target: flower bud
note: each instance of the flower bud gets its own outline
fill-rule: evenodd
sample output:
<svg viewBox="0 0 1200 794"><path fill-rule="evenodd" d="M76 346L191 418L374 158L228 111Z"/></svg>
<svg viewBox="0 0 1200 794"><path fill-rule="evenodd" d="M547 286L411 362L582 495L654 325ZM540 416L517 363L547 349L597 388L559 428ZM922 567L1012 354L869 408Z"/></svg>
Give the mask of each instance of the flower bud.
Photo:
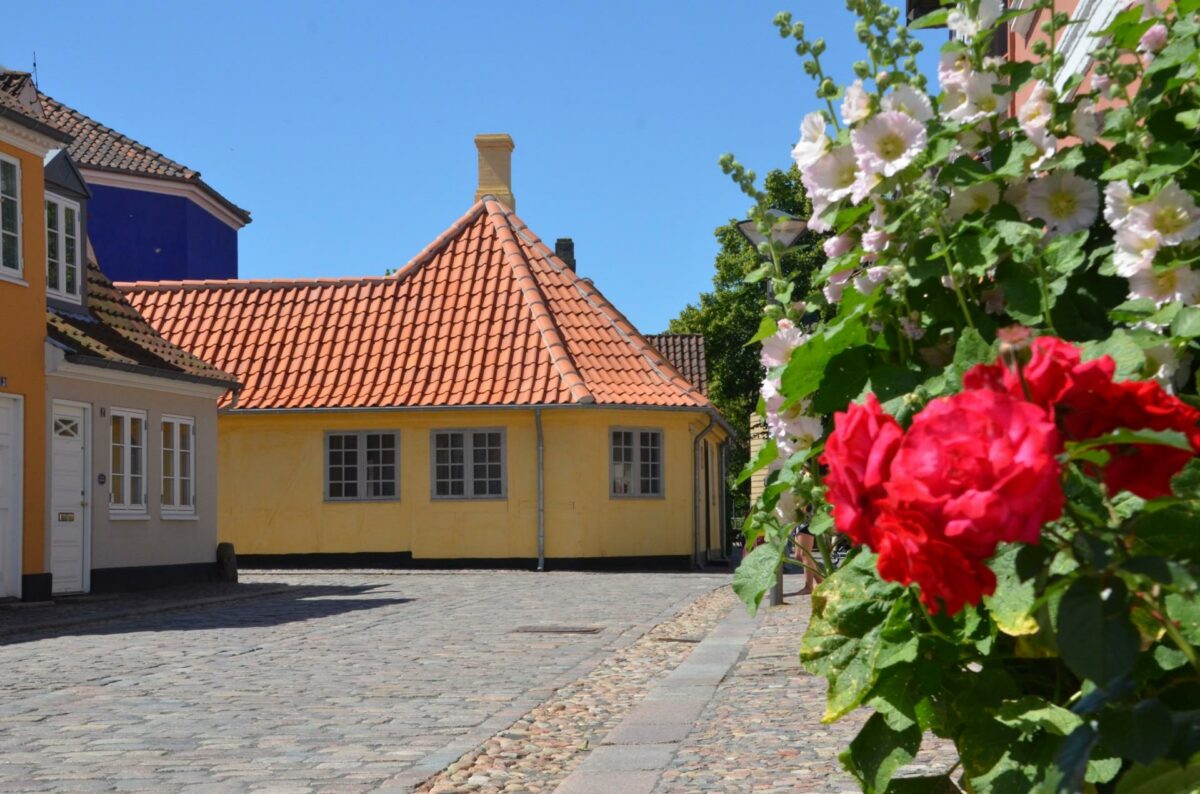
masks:
<svg viewBox="0 0 1200 794"><path fill-rule="evenodd" d="M888 71L884 70L877 73L876 78L875 78L878 85L882 88L886 88L889 83L891 75Z"/></svg>
<svg viewBox="0 0 1200 794"><path fill-rule="evenodd" d="M814 56L819 56L825 52L826 48L825 40L822 38L818 38L811 46L811 51Z"/></svg>
<svg viewBox="0 0 1200 794"><path fill-rule="evenodd" d="M855 62L853 65L853 70L856 77L860 79L866 79L870 73L870 67L868 63L860 60Z"/></svg>
<svg viewBox="0 0 1200 794"><path fill-rule="evenodd" d="M783 311L782 307L775 303L771 303L764 307L764 315L776 320L783 318Z"/></svg>

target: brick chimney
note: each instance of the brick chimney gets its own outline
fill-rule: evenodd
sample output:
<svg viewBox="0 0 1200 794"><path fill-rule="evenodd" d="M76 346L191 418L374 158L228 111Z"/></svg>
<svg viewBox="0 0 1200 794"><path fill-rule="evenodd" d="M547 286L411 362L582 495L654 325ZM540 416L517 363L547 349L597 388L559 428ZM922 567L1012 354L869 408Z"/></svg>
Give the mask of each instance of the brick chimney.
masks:
<svg viewBox="0 0 1200 794"><path fill-rule="evenodd" d="M574 243L572 238L558 238L555 244L555 253L558 258L563 261L572 272L576 272L576 263L574 249Z"/></svg>
<svg viewBox="0 0 1200 794"><path fill-rule="evenodd" d="M480 134L475 137L475 142L478 152L478 185L475 195L476 201L485 195L492 195L515 211L515 199L512 192L511 177L511 155L515 145L509 134Z"/></svg>

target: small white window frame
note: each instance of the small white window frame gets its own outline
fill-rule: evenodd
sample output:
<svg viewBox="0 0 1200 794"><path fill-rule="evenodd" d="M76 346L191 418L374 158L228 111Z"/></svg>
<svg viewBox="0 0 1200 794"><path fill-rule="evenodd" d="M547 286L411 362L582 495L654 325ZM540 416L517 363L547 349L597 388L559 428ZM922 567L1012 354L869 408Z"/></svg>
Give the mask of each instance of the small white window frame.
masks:
<svg viewBox="0 0 1200 794"><path fill-rule="evenodd" d="M47 266L46 283L47 294L57 299L72 303L81 303L86 271L81 259L83 241L81 235L82 220L80 203L48 191L45 195L45 204L55 204L57 208L59 262L57 263L59 288L51 288L49 275L50 229L46 223L46 262ZM73 209L75 214L75 249L76 293L66 291L66 273L68 264L66 260L66 224L65 217L67 208Z"/></svg>
<svg viewBox="0 0 1200 794"><path fill-rule="evenodd" d="M368 502L396 502L401 500L401 435L398 429L370 429L366 430L332 430L324 432L323 467L323 497L326 502L351 503ZM357 440L356 478L355 482L360 494L354 496L332 496L330 492L331 481L330 474L330 439L334 436L354 436ZM367 472L369 465L367 461L367 437L376 435L392 437L394 458L393 495L373 496L367 494L368 479ZM378 482L387 482L381 478Z"/></svg>
<svg viewBox="0 0 1200 794"><path fill-rule="evenodd" d="M13 157L0 153L0 161L13 165L16 170L17 193L15 197L17 208L17 266L15 270L6 266L0 261L0 280L12 282L28 287L28 282L24 279L25 273L23 234L24 230L23 223L24 205L22 199L22 171L21 162ZM2 238L0 241L0 260L3 254ZM0 238L3 236L3 231L0 227Z"/></svg>
<svg viewBox="0 0 1200 794"><path fill-rule="evenodd" d="M160 487L160 512L164 518L188 518L196 515L196 448L195 417L163 415L160 419L160 428L159 439L162 444L163 431L168 425L172 426L170 450L165 445L160 448L160 461L170 451L172 458L171 475L167 474L165 467L160 465L159 477ZM190 480L190 504L182 504L181 492L184 480ZM188 436L189 446L186 455L180 444L185 428ZM188 469L190 476L186 478L182 476L182 463L185 456L188 460ZM171 500L168 504L166 491L169 486Z"/></svg>
<svg viewBox="0 0 1200 794"><path fill-rule="evenodd" d="M629 499L665 499L666 474L665 469L665 432L663 428L653 427L610 426L607 435L607 467L610 498L622 500ZM634 471L632 479L632 490L628 493L621 493L616 490L613 473L614 434L619 432L630 433L633 437ZM642 463L641 433L654 433L658 438L658 449L659 453L657 477L658 492L643 492L640 471Z"/></svg>
<svg viewBox="0 0 1200 794"><path fill-rule="evenodd" d="M436 428L431 430L429 438L430 486L430 496L433 501L502 501L508 499L507 484L507 431L505 427L462 427L458 428ZM474 433L498 433L500 437L500 494L477 494L475 490L477 482L472 473L474 451L473 438ZM463 435L463 494L459 495L452 494L442 495L437 494L438 479L437 474L437 440L439 435ZM450 483L454 480L443 480Z"/></svg>
<svg viewBox="0 0 1200 794"><path fill-rule="evenodd" d="M119 408L111 408L109 412L109 429L108 436L110 455L108 460L109 492L109 514L120 517L145 517L148 513L148 503L150 472L148 471L149 425L147 412L143 410ZM131 498L131 475L134 450L132 444L132 419L142 422L142 446L140 447L142 491L140 495L140 503L134 503ZM111 454L115 447L120 449L122 458L122 503L115 502L113 490L115 483ZM112 440L112 422L119 417L124 418L121 441L119 445Z"/></svg>

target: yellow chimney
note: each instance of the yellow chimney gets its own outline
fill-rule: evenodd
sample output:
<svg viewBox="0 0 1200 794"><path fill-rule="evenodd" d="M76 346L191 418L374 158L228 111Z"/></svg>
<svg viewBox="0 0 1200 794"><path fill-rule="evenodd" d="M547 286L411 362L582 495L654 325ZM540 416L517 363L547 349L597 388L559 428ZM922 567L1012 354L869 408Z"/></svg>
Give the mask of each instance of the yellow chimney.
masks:
<svg viewBox="0 0 1200 794"><path fill-rule="evenodd" d="M475 195L476 201L485 195L492 195L510 208L515 210L515 199L512 192L511 179L511 154L515 145L509 134L481 134L474 137L478 152L478 185Z"/></svg>

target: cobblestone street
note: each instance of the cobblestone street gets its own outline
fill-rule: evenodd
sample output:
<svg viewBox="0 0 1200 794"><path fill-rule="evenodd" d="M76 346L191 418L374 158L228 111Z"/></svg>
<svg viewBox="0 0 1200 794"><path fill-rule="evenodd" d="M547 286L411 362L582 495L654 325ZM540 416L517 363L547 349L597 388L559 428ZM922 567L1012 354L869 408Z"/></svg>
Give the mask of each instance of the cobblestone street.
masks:
<svg viewBox="0 0 1200 794"><path fill-rule="evenodd" d="M254 584L289 585L288 592L0 638L0 662L8 672L0 712L0 791L334 791L403 790L441 770L545 701L555 689L579 679L605 658L726 581L728 576L481 572L445 574L356 572L343 574L260 574L243 577ZM541 625L602 628L596 634L522 633L515 629Z"/></svg>

